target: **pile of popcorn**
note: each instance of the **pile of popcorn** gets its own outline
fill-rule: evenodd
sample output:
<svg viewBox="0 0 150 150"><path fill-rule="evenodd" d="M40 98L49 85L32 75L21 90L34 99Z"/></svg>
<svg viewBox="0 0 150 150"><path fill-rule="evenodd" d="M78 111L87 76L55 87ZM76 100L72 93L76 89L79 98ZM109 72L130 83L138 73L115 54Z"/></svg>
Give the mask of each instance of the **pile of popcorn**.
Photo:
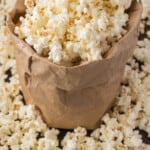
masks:
<svg viewBox="0 0 150 150"><path fill-rule="evenodd" d="M11 8L13 3L12 0L0 0L0 27L1 29L1 25L5 23L6 15L7 11ZM13 0L13 1L14 1L15 0Z"/></svg>
<svg viewBox="0 0 150 150"><path fill-rule="evenodd" d="M72 66L76 62L82 63L97 60L102 59L105 53L109 50L111 46L115 43L127 32L125 27L126 27L128 19L128 15L126 11L131 5L132 0L121 0L123 1L115 0L75 0L77 1L69 0L25 0L26 12L25 17L20 17L19 27L18 25L15 29L15 32L20 38L25 40L29 45L31 45L38 54L46 57L54 63L67 66Z"/></svg>
<svg viewBox="0 0 150 150"><path fill-rule="evenodd" d="M119 94L116 98L116 102L110 111L110 112L105 115L102 120L102 124L96 129L89 134L85 128L79 127L72 131L68 131L63 137L64 132L61 130L51 128L42 120L40 112L37 111L33 105L25 105L21 90L21 88L16 70L16 64L13 52L14 52L14 48L10 39L8 30L3 21L0 25L0 150L75 150L150 150L150 142L143 141L143 136L139 133L142 131L146 132L148 140L150 141L150 76L150 8L146 7L143 12L144 16L141 22L141 35L145 34L144 38L140 37L133 57L127 62ZM148 6L149 1L143 0L144 6ZM4 1L0 2L0 4Z"/></svg>

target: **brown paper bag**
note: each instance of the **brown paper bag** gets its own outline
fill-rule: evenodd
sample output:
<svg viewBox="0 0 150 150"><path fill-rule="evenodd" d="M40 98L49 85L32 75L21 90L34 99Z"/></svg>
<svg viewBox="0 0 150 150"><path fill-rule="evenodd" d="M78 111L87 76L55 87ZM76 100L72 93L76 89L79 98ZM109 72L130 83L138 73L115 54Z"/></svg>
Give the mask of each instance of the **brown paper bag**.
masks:
<svg viewBox="0 0 150 150"><path fill-rule="evenodd" d="M16 47L15 52L17 67L25 99L28 104L33 104L37 106L41 112L45 121L52 127L61 128L66 128L71 129L80 126L86 127L87 129L91 129L95 128L99 126L100 120L104 113L111 107L118 90L124 70L125 65L128 59L132 54L136 44L138 34L138 30L142 9L141 3L134 1L130 10L129 11L129 15L130 17L128 25L128 33L116 44L111 48L107 54L105 59L86 63L81 65L70 67L66 67L57 65L52 63L46 58L38 56L30 46L22 40L17 37L14 33L14 28L19 16L25 13L24 0L17 0L16 4L14 8L8 15L7 20L7 24L11 32L11 36L15 47Z"/></svg>

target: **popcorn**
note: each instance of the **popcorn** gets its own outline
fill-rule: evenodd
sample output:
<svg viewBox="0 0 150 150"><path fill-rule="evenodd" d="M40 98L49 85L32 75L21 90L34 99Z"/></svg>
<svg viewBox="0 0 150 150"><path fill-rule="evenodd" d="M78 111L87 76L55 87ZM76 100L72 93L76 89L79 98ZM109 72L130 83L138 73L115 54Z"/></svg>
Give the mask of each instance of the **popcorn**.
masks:
<svg viewBox="0 0 150 150"><path fill-rule="evenodd" d="M9 10L13 7L15 0L13 0L13 3L12 0L1 0L0 3L0 28L1 30L1 26L5 24L6 15Z"/></svg>
<svg viewBox="0 0 150 150"><path fill-rule="evenodd" d="M147 17L149 17L150 13L150 7L149 9L150 3L150 1L148 0L142 0L143 4L143 9L144 7L143 12L142 16L143 18L143 19Z"/></svg>
<svg viewBox="0 0 150 150"><path fill-rule="evenodd" d="M45 132L45 138L50 139L57 139L57 135L59 134L59 131L55 129L51 129L51 131L49 131Z"/></svg>
<svg viewBox="0 0 150 150"><path fill-rule="evenodd" d="M149 39L150 37L150 31L147 31L147 35Z"/></svg>
<svg viewBox="0 0 150 150"><path fill-rule="evenodd" d="M32 105L27 105L29 106L25 106L21 107L19 111L18 112L19 118L32 119L34 119L35 115L35 110L34 110Z"/></svg>
<svg viewBox="0 0 150 150"><path fill-rule="evenodd" d="M62 56L61 52L62 50L62 46L59 41L53 41L55 42L51 43L50 47L51 51L49 53L49 59L55 60L54 61L55 63L59 63L61 60Z"/></svg>
<svg viewBox="0 0 150 150"><path fill-rule="evenodd" d="M34 130L30 129L29 130L29 131L25 133L21 140L22 144L21 145L21 149L26 150L27 149L36 148L36 141L37 143L36 138L36 134Z"/></svg>
<svg viewBox="0 0 150 150"><path fill-rule="evenodd" d="M64 150L76 150L77 148L77 143L75 141L71 140L67 140L66 146L65 146Z"/></svg>
<svg viewBox="0 0 150 150"><path fill-rule="evenodd" d="M8 145L12 145L10 146L12 149L19 150L20 149L20 145L19 144L21 136L19 134L15 133L8 139Z"/></svg>
<svg viewBox="0 0 150 150"><path fill-rule="evenodd" d="M115 150L114 147L114 142L110 140L108 140L102 144L102 149L109 150Z"/></svg>
<svg viewBox="0 0 150 150"><path fill-rule="evenodd" d="M55 0L56 1L40 0L36 1L30 0L25 0L25 5L27 9L25 17L20 17L20 25L15 27L15 32L20 38L25 40L28 44L32 46L37 53L42 56L47 56L49 60L57 64L69 66L74 64L72 63L78 58L80 58L82 62L87 61L92 61L102 59L102 55L109 50L111 44L117 41L126 33L126 29L124 28L127 24L128 18L128 14L125 12L131 5L132 0L125 0L121 1L117 0L113 0L103 1L105 0L97 1L91 0L87 1L81 0L75 1L71 1L65 0L61 1Z"/></svg>
<svg viewBox="0 0 150 150"><path fill-rule="evenodd" d="M8 147L6 146L0 146L0 150L8 150Z"/></svg>
<svg viewBox="0 0 150 150"><path fill-rule="evenodd" d="M129 133L129 135L125 135L129 137L125 139L127 140L124 141L127 146L137 148L141 146L142 146L142 141L141 137L138 133L137 131L132 132L131 130L130 134L129 132L126 133ZM132 133L132 137L131 135Z"/></svg>
<svg viewBox="0 0 150 150"><path fill-rule="evenodd" d="M86 136L87 132L85 129L86 128L77 127L79 128L74 129L74 131L78 137Z"/></svg>
<svg viewBox="0 0 150 150"><path fill-rule="evenodd" d="M137 128L141 129L148 133L148 137L150 137L150 104L149 100L150 96L150 55L149 51L150 47L150 41L148 37L143 40L139 40L133 58L129 60L126 66L125 71L120 90L113 107L102 119L102 124L89 135L87 135L87 131L85 128L79 127L73 131L67 132L62 141L59 141L59 132L63 132L56 129L52 129L47 126L42 119L40 114L33 105L24 105L23 97L20 92L21 88L16 70L16 65L14 55L14 49L9 38L8 29L4 26L0 26L0 150L7 150L12 149L19 150L21 149L26 150L30 149L45 150L79 150L83 149L88 150L126 150L130 149L137 150L150 150L150 145L144 143L140 134ZM149 13L150 8L147 7L145 12L146 5L149 1L143 0L144 4L144 14L148 21L141 21L143 30L150 20ZM88 13L87 9L84 7L84 3L90 3L92 0L80 0L84 13ZM80 46L68 42L67 45L68 49L80 49ZM116 6L117 2L123 3L121 7L126 7L131 3L125 3L128 1L123 1L111 0ZM65 0L57 0L57 5L66 6L67 4ZM5 80L8 76L4 73L9 69L11 74L7 83ZM46 5L46 0L42 1L42 5ZM97 11L93 10L92 14L96 15ZM139 69L139 64L142 63L141 69ZM30 12L34 7L35 6L30 7ZM56 45L59 40L55 39ZM5 4L2 0L0 3ZM8 2L12 4L12 0ZM76 7L72 4L72 8ZM87 29L91 27L87 25ZM80 38L84 38L82 34ZM58 146L60 142L61 148ZM62 55L67 58L63 53ZM7 7L1 7L4 9ZM29 42L31 39L29 36ZM42 39L46 41L48 39ZM93 37L94 38L100 38L98 37ZM55 48L60 48L59 46ZM145 29L144 32L146 34Z"/></svg>
<svg viewBox="0 0 150 150"><path fill-rule="evenodd" d="M117 6L119 5L125 8L129 8L131 4L132 0L127 0L129 1L123 0L122 1L116 0L111 0L111 4Z"/></svg>
<svg viewBox="0 0 150 150"><path fill-rule="evenodd" d="M32 0L26 0L25 3L26 7L29 8L33 7L34 5L34 1Z"/></svg>
<svg viewBox="0 0 150 150"><path fill-rule="evenodd" d="M96 138L94 139L99 139L100 131L99 127L98 129L96 129L91 133L91 137Z"/></svg>

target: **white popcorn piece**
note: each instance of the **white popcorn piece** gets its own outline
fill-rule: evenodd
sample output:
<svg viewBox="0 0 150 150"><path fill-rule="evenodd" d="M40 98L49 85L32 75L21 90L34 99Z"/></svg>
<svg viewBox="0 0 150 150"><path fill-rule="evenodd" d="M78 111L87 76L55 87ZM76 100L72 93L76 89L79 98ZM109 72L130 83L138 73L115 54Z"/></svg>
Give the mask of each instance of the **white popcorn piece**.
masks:
<svg viewBox="0 0 150 150"><path fill-rule="evenodd" d="M146 31L148 32L146 33L149 39L150 37L150 31Z"/></svg>
<svg viewBox="0 0 150 150"><path fill-rule="evenodd" d="M114 142L110 140L106 140L102 145L102 149L109 150L115 150L114 146Z"/></svg>
<svg viewBox="0 0 150 150"><path fill-rule="evenodd" d="M61 55L62 51L61 53L62 49L62 45L59 43L61 42L55 41L53 43L52 42L50 46L49 59L50 59L55 63L57 63L61 61L62 55L61 57L62 53Z"/></svg>
<svg viewBox="0 0 150 150"><path fill-rule="evenodd" d="M100 129L98 129L100 128L96 129L92 132L91 137L93 137L93 138L98 140L100 136Z"/></svg>
<svg viewBox="0 0 150 150"><path fill-rule="evenodd" d="M74 140L68 139L66 143L66 145L64 149L65 150L76 150L77 148L77 144Z"/></svg>
<svg viewBox="0 0 150 150"><path fill-rule="evenodd" d="M21 140L22 144L21 145L21 149L26 150L26 149L30 149L36 147L36 141L37 143L36 138L36 134L34 130L30 129L29 130L29 131L25 133Z"/></svg>

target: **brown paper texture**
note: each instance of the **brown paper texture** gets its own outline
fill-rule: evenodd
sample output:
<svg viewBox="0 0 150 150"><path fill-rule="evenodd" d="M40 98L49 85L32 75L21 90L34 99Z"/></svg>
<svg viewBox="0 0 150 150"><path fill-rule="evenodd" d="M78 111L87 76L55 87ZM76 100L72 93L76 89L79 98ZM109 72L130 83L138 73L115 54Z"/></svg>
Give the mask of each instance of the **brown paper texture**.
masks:
<svg viewBox="0 0 150 150"><path fill-rule="evenodd" d="M141 3L134 1L130 10L129 11L129 15L130 17L128 25L128 33L117 43L111 48L107 54L105 59L91 62L83 64L78 66L68 67L60 66L52 63L46 58L38 56L31 47L22 40L17 37L14 33L14 29L16 21L19 15L25 13L24 0L17 0L15 6L12 10L8 15L7 20L7 25L11 31L11 35L15 48L15 53L17 65L17 68L25 99L28 104L34 104L41 112L45 121L52 127L61 128L66 128L71 129L80 126L84 127L88 129L93 129L98 127L101 118L104 114L112 105L119 88L125 65L128 59L132 54L137 42L138 30L142 9Z"/></svg>

